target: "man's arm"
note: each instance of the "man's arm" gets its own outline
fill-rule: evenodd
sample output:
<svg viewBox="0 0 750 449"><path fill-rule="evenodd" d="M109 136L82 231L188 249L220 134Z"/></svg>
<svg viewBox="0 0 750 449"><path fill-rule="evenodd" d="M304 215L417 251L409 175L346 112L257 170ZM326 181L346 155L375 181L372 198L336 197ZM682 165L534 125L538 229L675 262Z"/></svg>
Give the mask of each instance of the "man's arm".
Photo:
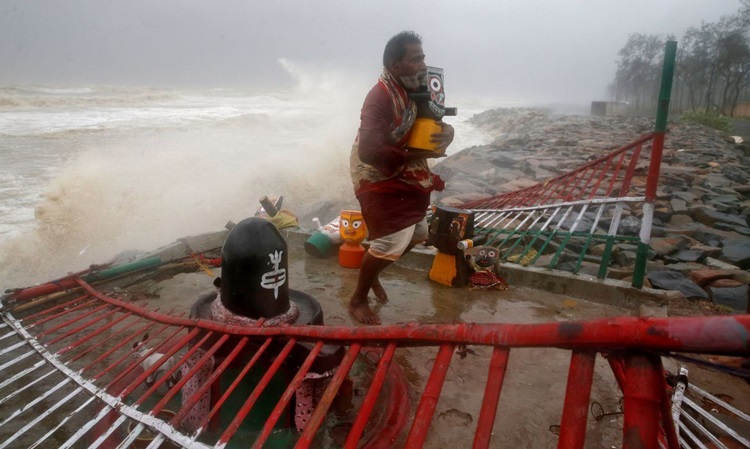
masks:
<svg viewBox="0 0 750 449"><path fill-rule="evenodd" d="M390 103L390 99L385 91L376 85L368 94L363 106L361 116L361 122L359 131L358 154L361 161L370 165L386 176L394 175L407 160L406 151L389 143L388 136L393 118Z"/></svg>

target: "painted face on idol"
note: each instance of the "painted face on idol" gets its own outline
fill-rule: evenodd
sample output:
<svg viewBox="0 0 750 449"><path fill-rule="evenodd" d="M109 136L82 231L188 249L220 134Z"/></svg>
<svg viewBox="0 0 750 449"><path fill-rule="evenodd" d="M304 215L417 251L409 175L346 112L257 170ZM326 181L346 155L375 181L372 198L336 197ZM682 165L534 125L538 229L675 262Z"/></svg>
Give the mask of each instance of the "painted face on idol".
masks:
<svg viewBox="0 0 750 449"><path fill-rule="evenodd" d="M339 231L343 241L353 244L359 244L366 238L367 230L361 211L356 211L346 210L348 211L341 211Z"/></svg>

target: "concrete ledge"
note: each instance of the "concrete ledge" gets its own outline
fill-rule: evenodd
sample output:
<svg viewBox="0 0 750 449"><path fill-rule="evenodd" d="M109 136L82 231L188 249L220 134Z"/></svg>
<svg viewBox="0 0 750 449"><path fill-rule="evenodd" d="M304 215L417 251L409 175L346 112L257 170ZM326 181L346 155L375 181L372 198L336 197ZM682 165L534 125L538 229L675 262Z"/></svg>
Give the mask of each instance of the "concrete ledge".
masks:
<svg viewBox="0 0 750 449"><path fill-rule="evenodd" d="M536 289L622 308L631 311L634 316L663 317L667 316L667 308L669 300L683 298L679 291L661 290L648 288L638 289L632 288L628 282L611 279L602 280L585 274L574 274L562 271L535 267L526 267L506 262L502 267L502 274L512 286ZM175 260L188 255L191 250L198 252L213 249L221 248L228 231L222 231L184 238L158 249L149 255L160 255L163 261ZM400 266L424 272L429 272L436 252L434 248L417 247L396 263ZM280 232L290 246L302 247L313 231L301 229L285 229Z"/></svg>
<svg viewBox="0 0 750 449"><path fill-rule="evenodd" d="M502 274L512 286L531 288L614 306L629 310L636 316L667 317L668 300L682 298L682 294L678 291L651 289L652 288L634 289L628 282L611 279L600 279L583 274L577 274L544 268L528 267L505 262L502 266ZM396 263L404 267L421 271L429 272L436 251L432 248L421 248L417 247ZM285 230L281 231L289 245L302 245L311 234L308 230Z"/></svg>

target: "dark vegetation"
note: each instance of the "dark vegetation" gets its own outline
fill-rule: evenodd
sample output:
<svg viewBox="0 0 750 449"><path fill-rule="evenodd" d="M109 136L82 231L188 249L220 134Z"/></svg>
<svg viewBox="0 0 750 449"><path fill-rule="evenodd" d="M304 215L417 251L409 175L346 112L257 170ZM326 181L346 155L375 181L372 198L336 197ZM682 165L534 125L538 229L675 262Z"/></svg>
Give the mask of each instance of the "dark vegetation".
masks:
<svg viewBox="0 0 750 449"><path fill-rule="evenodd" d="M736 13L720 18L718 22L712 23L703 22L697 26L690 27L680 39L673 35L631 34L625 45L618 53L618 66L614 81L609 87L610 97L616 101L627 102L632 111L653 111L656 107L660 84L665 42L669 40L678 40L678 49L670 108L674 113L687 113L682 118L729 132L729 122L725 116L750 115L750 107L746 112L737 106L750 101L750 0L741 0L742 6Z"/></svg>

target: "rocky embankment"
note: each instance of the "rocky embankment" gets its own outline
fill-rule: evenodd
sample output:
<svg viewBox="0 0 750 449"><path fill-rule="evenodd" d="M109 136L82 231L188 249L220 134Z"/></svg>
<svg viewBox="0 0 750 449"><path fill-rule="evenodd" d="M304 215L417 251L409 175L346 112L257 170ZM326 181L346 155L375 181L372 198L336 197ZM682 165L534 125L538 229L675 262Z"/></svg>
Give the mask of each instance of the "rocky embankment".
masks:
<svg viewBox="0 0 750 449"><path fill-rule="evenodd" d="M676 121L669 123L662 164L647 273L651 287L682 291L687 299L708 300L736 311L745 311L747 306L750 260L750 147L738 143L729 135L700 125ZM653 130L654 119L639 117L597 117L560 115L533 109L497 109L475 115L470 121L496 139L490 144L465 149L441 161L433 169L447 181L447 188L434 197L440 205L453 205L523 188L566 172L624 145ZM631 226L620 227L620 234L637 235L641 217L636 212L622 219ZM614 270L623 279L632 274L633 253L626 257L614 258L621 266ZM634 252L633 245L621 245L617 250Z"/></svg>

